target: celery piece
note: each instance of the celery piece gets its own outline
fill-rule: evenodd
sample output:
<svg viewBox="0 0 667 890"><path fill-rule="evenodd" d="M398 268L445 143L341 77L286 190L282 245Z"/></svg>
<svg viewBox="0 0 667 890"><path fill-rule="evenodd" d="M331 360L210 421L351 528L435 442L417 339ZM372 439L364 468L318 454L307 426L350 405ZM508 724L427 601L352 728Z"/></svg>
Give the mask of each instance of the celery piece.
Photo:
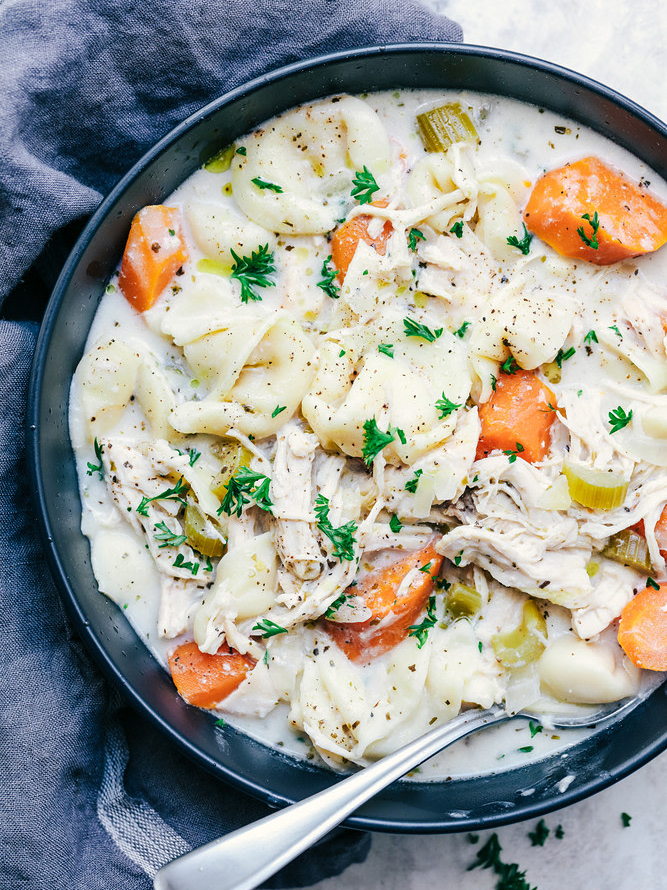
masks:
<svg viewBox="0 0 667 890"><path fill-rule="evenodd" d="M545 376L550 383L557 384L561 382L562 372L560 367L555 360L544 364L542 369Z"/></svg>
<svg viewBox="0 0 667 890"><path fill-rule="evenodd" d="M524 604L521 624L513 630L499 633L492 637L491 642L497 659L504 667L519 668L537 660L545 649L546 633L546 622L537 604L533 600L529 600Z"/></svg>
<svg viewBox="0 0 667 890"><path fill-rule="evenodd" d="M205 170L214 173L220 173L225 172L229 169L237 147L233 144L230 144L211 156L203 165Z"/></svg>
<svg viewBox="0 0 667 890"><path fill-rule="evenodd" d="M240 443L235 440L222 440L212 446L211 451L221 464L221 468L214 478L210 488L212 492L221 502L227 491L229 481L239 468L249 466L253 454Z"/></svg>
<svg viewBox="0 0 667 890"><path fill-rule="evenodd" d="M467 585L455 581L447 592L445 603L447 610L456 617L461 617L470 616L478 612L481 608L481 595L476 589Z"/></svg>
<svg viewBox="0 0 667 890"><path fill-rule="evenodd" d="M611 536L603 550L603 555L615 561L647 573L651 571L651 563L646 539L636 531L628 528L621 531Z"/></svg>
<svg viewBox="0 0 667 890"><path fill-rule="evenodd" d="M223 277L229 277L232 271L232 267L217 260L208 258L202 258L197 261L196 266L197 271L217 275Z"/></svg>
<svg viewBox="0 0 667 890"><path fill-rule="evenodd" d="M563 466L563 474L567 477L569 493L572 499L581 505L588 508L606 510L613 509L623 504L627 493L628 481L619 473L579 466L565 462Z"/></svg>
<svg viewBox="0 0 667 890"><path fill-rule="evenodd" d="M455 142L479 142L478 134L468 114L459 102L454 102L432 109L417 116L417 121L420 137L425 148L430 152L444 152Z"/></svg>
<svg viewBox="0 0 667 890"><path fill-rule="evenodd" d="M204 555L210 557L220 557L224 554L225 545L221 538L213 531L212 525L200 508L192 502L188 502L184 513L184 532L191 547Z"/></svg>

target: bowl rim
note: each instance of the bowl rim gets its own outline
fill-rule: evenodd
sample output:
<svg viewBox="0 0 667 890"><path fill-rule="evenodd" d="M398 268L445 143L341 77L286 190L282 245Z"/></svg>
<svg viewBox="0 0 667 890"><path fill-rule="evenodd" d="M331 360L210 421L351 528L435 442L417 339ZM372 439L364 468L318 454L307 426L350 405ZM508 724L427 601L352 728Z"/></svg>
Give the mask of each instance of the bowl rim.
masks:
<svg viewBox="0 0 667 890"><path fill-rule="evenodd" d="M516 52L480 45L428 41L366 46L324 54L285 65L258 76L226 92L197 110L163 136L136 161L102 200L81 233L67 259L57 280L45 311L36 344L29 383L25 426L28 472L37 512L39 532L49 568L60 597L81 639L106 678L121 689L126 698L188 756L217 777L274 806L283 806L302 798L277 795L252 778L239 775L203 751L147 703L105 651L86 617L70 584L64 564L54 542L53 529L49 520L40 457L40 411L45 359L60 306L71 278L85 250L106 218L109 210L141 173L188 130L234 101L305 70L324 67L336 62L402 53L452 55L474 58L482 57L508 62L567 80L611 102L645 123L667 141L667 125L646 109L608 86L560 65ZM455 823L444 818L429 821L358 814L347 819L343 825L358 829L408 833L442 833L494 827L544 815L588 797L625 777L667 749L667 726L661 739L639 750L616 767L547 801L526 801L511 812L485 815L480 819L457 819Z"/></svg>

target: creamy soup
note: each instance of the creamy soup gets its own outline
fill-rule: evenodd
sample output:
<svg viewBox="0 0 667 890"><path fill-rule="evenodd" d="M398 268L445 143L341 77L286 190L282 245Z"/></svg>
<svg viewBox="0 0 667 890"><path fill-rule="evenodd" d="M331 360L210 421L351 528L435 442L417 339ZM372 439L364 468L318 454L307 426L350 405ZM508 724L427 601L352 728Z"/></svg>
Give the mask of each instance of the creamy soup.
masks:
<svg viewBox="0 0 667 890"><path fill-rule="evenodd" d="M510 710L570 711L636 694L644 667L663 668L640 639L654 597L663 597L667 543L667 391L665 250L667 187L646 165L599 135L552 113L506 99L462 92L404 91L332 98L286 112L213 157L161 205L139 211L120 267L107 286L71 387L70 426L81 486L82 522L100 591L118 604L187 700L272 746L340 768L366 764L469 707L505 701ZM580 738L522 722L490 731L438 756L419 778L491 771L550 754Z"/></svg>

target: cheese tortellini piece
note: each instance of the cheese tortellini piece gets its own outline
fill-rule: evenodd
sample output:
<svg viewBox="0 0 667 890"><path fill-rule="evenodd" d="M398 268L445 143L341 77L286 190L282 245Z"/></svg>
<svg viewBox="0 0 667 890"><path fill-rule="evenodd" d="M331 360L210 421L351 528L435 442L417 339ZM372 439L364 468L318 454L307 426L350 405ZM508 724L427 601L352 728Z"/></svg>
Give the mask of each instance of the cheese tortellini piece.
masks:
<svg viewBox="0 0 667 890"><path fill-rule="evenodd" d="M125 410L135 389L138 371L142 360L141 351L118 339L96 344L83 358L77 371L81 384L81 404L86 421L90 441L107 432L116 424Z"/></svg>
<svg viewBox="0 0 667 890"><path fill-rule="evenodd" d="M543 687L559 700L579 704L590 704L612 702L636 694L639 689L640 670L631 663L615 645L579 640L570 636L563 636L550 644L540 658L539 671Z"/></svg>
<svg viewBox="0 0 667 890"><path fill-rule="evenodd" d="M195 243L205 255L227 264L231 267L234 261L232 251L238 256L248 256L261 246L268 245L269 251L275 248L275 235L264 227L254 223L241 214L236 212L228 205L193 202L187 208L186 214Z"/></svg>
<svg viewBox="0 0 667 890"><path fill-rule="evenodd" d="M334 228L338 218L345 215L344 206L349 199L355 172L367 167L379 183L388 174L391 155L388 135L377 113L363 100L351 97L341 97L301 108L283 115L244 139L245 155L235 155L232 165L232 183L235 200L250 220L275 232L293 235L326 233Z"/></svg>

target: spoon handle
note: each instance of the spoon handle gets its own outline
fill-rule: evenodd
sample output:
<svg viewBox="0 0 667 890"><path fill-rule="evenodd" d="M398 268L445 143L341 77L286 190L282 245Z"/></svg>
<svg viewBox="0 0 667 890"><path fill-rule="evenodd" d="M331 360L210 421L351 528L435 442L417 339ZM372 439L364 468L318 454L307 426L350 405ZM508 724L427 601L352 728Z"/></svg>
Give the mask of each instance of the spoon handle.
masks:
<svg viewBox="0 0 667 890"><path fill-rule="evenodd" d="M157 890L251 890L311 846L377 793L439 751L476 730L508 719L510 715L499 704L487 709L466 711L442 726L436 728L370 766L343 779L322 791L182 856L160 869L153 880Z"/></svg>

